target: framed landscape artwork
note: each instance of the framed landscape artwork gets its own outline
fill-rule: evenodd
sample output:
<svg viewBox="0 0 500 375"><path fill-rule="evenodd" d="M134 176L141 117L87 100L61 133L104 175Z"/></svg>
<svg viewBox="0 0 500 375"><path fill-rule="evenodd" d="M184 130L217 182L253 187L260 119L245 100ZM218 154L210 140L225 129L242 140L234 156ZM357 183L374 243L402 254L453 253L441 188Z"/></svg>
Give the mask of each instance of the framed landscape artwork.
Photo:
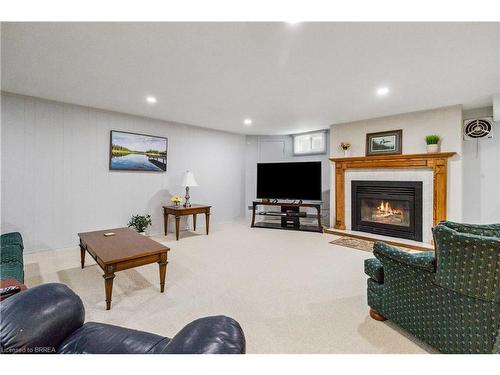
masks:
<svg viewBox="0 0 500 375"><path fill-rule="evenodd" d="M167 171L167 159L168 139L164 137L160 137L119 131L112 130L110 134L110 157L109 166L110 170L144 171L163 172Z"/></svg>
<svg viewBox="0 0 500 375"><path fill-rule="evenodd" d="M391 155L402 154L402 130L395 130L391 131L382 132L374 133L370 133L366 135L366 156L383 155Z"/></svg>

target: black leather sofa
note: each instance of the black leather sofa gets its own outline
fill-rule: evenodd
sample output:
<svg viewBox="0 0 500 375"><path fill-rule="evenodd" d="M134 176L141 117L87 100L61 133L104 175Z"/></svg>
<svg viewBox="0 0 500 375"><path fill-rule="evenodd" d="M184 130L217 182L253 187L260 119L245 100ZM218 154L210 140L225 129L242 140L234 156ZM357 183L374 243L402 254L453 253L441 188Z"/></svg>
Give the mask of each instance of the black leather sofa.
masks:
<svg viewBox="0 0 500 375"><path fill-rule="evenodd" d="M229 317L221 316L214 316L197 319L186 326L171 339L154 334L107 324L89 322L84 324L85 312L81 299L65 285L56 283L41 285L16 294L0 303L0 352L5 353L60 353L77 354L82 353L105 354L109 353L124 354L241 354L245 353L245 337L239 323Z"/></svg>

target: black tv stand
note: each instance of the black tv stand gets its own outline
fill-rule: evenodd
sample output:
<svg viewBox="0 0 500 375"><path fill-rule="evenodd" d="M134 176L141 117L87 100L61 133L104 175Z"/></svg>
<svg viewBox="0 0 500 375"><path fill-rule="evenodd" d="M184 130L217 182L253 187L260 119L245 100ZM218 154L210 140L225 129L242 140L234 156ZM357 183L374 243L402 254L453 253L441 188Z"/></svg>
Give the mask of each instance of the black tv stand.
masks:
<svg viewBox="0 0 500 375"><path fill-rule="evenodd" d="M253 201L252 220L251 227L262 228L279 229L305 231L322 233L323 229L321 223L321 216L320 203L302 203L302 200L297 203L291 203L275 201ZM255 222L256 215L271 216L281 217L281 223L259 222ZM257 212L257 206L280 206L280 211L273 211ZM300 218L308 218L313 217L317 219L317 225L305 225L300 223ZM300 211L300 207L309 207L317 209L317 214L308 214L304 211Z"/></svg>

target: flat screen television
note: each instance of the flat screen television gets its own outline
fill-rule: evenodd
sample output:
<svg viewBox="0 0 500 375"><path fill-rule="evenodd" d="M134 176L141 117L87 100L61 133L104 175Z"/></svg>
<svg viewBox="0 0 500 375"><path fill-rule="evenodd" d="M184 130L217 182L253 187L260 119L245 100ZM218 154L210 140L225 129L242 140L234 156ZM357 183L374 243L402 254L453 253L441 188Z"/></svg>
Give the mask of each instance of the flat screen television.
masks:
<svg viewBox="0 0 500 375"><path fill-rule="evenodd" d="M257 198L264 199L314 200L321 201L321 161L314 162L294 162L272 163L257 163Z"/></svg>

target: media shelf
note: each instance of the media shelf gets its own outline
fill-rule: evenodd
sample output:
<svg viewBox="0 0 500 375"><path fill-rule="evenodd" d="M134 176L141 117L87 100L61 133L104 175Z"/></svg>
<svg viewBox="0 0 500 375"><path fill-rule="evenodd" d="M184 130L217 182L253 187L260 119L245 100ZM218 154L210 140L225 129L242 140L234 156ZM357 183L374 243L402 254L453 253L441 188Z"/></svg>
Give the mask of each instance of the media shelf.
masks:
<svg viewBox="0 0 500 375"><path fill-rule="evenodd" d="M321 203L298 203L276 202L267 201L263 202L259 201L254 201L253 204L251 227L261 228L276 229L293 230L313 232L318 232L322 233L323 229L321 223ZM256 215L262 216L281 217L281 223L261 222L255 222ZM271 211L257 212L258 206L280 206L280 211ZM317 225L308 225L300 222L301 218L317 218ZM318 214L309 214L299 209L302 207L316 208Z"/></svg>

